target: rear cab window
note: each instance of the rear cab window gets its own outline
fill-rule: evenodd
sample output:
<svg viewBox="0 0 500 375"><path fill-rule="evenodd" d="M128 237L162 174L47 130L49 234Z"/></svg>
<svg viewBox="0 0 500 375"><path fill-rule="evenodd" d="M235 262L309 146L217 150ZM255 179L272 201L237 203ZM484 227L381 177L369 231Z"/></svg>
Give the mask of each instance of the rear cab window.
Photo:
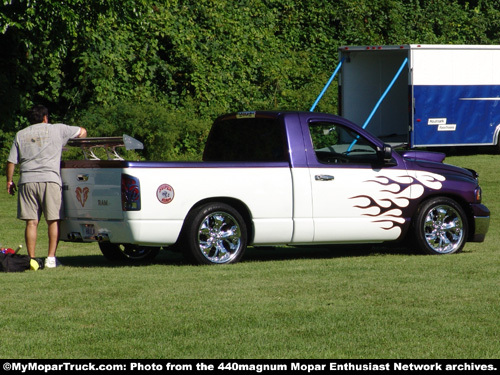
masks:
<svg viewBox="0 0 500 375"><path fill-rule="evenodd" d="M287 143L283 125L279 118L262 118L257 117L247 118L234 118L234 117L215 122L207 141L203 157L203 161L257 162L280 162L289 160L288 153L286 147Z"/></svg>

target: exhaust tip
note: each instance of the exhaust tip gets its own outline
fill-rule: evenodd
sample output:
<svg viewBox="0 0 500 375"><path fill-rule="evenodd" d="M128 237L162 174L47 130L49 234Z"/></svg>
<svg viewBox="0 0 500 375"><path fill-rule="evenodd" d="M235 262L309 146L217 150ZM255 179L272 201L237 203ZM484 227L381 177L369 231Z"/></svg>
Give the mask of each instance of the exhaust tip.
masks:
<svg viewBox="0 0 500 375"><path fill-rule="evenodd" d="M100 233L96 236L96 240L99 242L109 242L109 235L106 233Z"/></svg>
<svg viewBox="0 0 500 375"><path fill-rule="evenodd" d="M67 236L70 241L82 241L82 237L80 233L76 232L71 232L70 234L69 232Z"/></svg>

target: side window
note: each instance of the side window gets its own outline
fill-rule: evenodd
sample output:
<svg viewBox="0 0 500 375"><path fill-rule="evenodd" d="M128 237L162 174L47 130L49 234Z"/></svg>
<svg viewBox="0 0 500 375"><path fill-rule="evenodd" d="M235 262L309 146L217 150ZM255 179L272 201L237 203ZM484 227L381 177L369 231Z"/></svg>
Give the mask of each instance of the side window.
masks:
<svg viewBox="0 0 500 375"><path fill-rule="evenodd" d="M325 164L345 164L374 163L378 161L377 151L375 146L350 128L339 124L327 122L314 122L309 124L309 129L314 150L318 161Z"/></svg>

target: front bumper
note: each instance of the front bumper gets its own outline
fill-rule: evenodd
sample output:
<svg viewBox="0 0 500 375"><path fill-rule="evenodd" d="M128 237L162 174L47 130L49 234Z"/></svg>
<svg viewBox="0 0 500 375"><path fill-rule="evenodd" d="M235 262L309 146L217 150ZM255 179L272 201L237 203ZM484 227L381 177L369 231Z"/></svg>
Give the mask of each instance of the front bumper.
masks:
<svg viewBox="0 0 500 375"><path fill-rule="evenodd" d="M487 207L481 204L477 204L472 206L474 215L474 232L469 240L471 242L483 242L487 233L489 228L490 218L490 212Z"/></svg>

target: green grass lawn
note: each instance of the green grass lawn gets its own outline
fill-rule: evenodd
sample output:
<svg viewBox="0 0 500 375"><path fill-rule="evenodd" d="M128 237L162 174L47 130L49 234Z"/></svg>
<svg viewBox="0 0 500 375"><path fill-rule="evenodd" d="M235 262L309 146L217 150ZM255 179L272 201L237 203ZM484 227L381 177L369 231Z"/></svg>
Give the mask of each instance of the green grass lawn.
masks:
<svg viewBox="0 0 500 375"><path fill-rule="evenodd" d="M228 266L188 266L176 253L162 252L153 264L137 266L119 266L106 261L95 244L61 243L57 255L66 267L14 274L0 273L2 287L0 325L2 329L0 358L207 358L220 359L258 358L394 358L498 358L500 351L500 316L499 239L500 186L498 175L500 155L480 155L448 157L446 162L478 170L484 193L484 202L492 212L490 231L484 244L467 244L462 254L439 256L413 255L403 250L379 247L370 252L355 249L347 251L324 248L250 248L243 262ZM24 223L15 219L16 201L4 192L0 196L0 241L4 246L15 247L23 242ZM47 236L43 225L39 233L38 256L46 257Z"/></svg>

